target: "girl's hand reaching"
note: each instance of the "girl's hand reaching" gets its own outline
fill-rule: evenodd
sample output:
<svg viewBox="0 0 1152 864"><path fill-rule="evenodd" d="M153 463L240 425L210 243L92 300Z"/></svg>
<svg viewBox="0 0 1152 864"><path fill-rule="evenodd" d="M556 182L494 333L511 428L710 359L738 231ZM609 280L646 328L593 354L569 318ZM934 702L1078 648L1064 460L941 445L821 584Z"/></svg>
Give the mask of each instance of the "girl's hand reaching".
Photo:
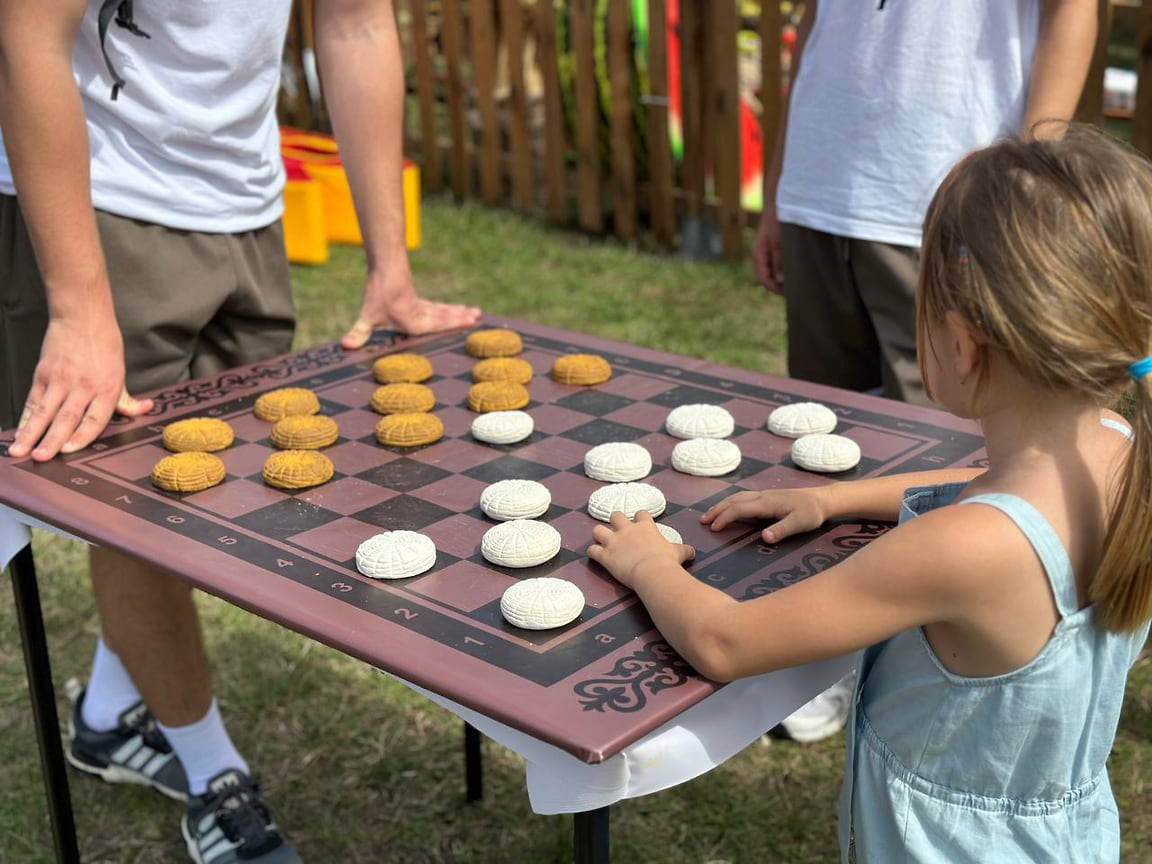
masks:
<svg viewBox="0 0 1152 864"><path fill-rule="evenodd" d="M630 588L635 588L636 570L641 563L654 563L653 570L677 568L696 557L692 546L671 543L659 533L651 516L644 510L636 512L635 521L630 521L621 511L613 512L609 525L598 525L593 530L593 537L596 543L588 548L589 557L603 566L619 581Z"/></svg>
<svg viewBox="0 0 1152 864"><path fill-rule="evenodd" d="M760 533L765 543L777 543L790 536L816 529L827 520L822 487L804 489L737 493L712 506L701 518L702 523L710 526L713 531L719 531L734 521L741 519L766 519L775 521Z"/></svg>

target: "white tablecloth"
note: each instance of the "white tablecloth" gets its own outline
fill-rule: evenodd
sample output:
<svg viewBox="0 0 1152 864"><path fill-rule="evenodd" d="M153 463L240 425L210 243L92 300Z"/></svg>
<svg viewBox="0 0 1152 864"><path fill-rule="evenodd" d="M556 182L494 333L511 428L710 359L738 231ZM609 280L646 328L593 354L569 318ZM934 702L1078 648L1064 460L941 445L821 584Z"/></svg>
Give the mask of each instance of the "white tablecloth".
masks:
<svg viewBox="0 0 1152 864"><path fill-rule="evenodd" d="M852 670L856 657L850 655L800 667L792 668L731 683L602 763L591 766L558 748L401 679L397 680L458 716L489 737L521 755L526 760L526 783L533 812L540 814L580 812L607 806L624 799L649 794L691 780L731 758L814 696ZM30 527L70 536L65 532L0 505L0 568L5 567L16 553L31 540Z"/></svg>

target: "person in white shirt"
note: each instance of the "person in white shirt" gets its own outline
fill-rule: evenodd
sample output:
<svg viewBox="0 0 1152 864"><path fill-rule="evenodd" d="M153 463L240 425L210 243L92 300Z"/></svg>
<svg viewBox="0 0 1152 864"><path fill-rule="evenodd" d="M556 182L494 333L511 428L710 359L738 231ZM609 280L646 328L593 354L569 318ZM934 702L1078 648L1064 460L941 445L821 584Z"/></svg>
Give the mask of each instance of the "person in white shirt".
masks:
<svg viewBox="0 0 1152 864"><path fill-rule="evenodd" d="M919 404L928 404L916 357L915 298L923 216L940 181L960 157L1005 136L1057 134L1075 112L1098 33L1096 0L877 0L806 0L793 57L792 82L782 115L775 152L766 172L764 206L751 256L760 283L786 299L788 372L793 377ZM849 714L852 678L840 682L785 719L777 733L802 741L816 741L837 733Z"/></svg>
<svg viewBox="0 0 1152 864"><path fill-rule="evenodd" d="M117 411L136 417L152 405L128 395L258 361L290 350L295 319L280 221L284 180L275 111L291 0L254 0L196 3L180 0L0 0L0 345L0 429L20 425L8 455L43 460L87 447ZM144 784L188 803L182 833L194 862L288 864L300 859L283 838L221 719L211 689L197 613L187 584L110 549L92 549L91 572L102 632L87 688L76 700L69 727L69 763L104 780ZM475 324L480 309L425 301L414 290L404 240L401 143L403 96L402 64L392 0L315 0L315 36L325 93L364 238L367 272L361 309L341 344L357 349L379 325L417 333Z"/></svg>
<svg viewBox="0 0 1152 864"><path fill-rule="evenodd" d="M1068 121L1076 109L1098 32L1096 0L969 0L943 3L930 0L807 0L793 58L793 82L783 113L775 153L766 173L764 205L752 257L761 284L786 298L790 376L859 391L876 390L891 398L927 405L915 356L914 298L922 220L929 201L948 168L963 155L1010 134L1044 134L1044 121Z"/></svg>

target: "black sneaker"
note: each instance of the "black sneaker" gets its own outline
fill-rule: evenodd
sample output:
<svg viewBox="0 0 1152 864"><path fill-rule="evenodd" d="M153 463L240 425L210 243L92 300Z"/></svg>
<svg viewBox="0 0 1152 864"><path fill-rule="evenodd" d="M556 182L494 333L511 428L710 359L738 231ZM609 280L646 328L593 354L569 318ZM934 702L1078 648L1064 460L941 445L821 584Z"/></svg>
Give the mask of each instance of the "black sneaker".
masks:
<svg viewBox="0 0 1152 864"><path fill-rule="evenodd" d="M68 725L68 748L64 751L67 762L78 770L109 782L148 786L173 799L183 801L188 800L188 783L184 769L145 704L141 701L120 715L117 727L107 732L94 731L84 723L81 710L85 693L75 684L76 693Z"/></svg>
<svg viewBox="0 0 1152 864"><path fill-rule="evenodd" d="M268 807L261 798L257 782L245 773L234 769L220 773L211 780L204 795L190 797L181 827L189 854L196 864L238 864L242 862L258 862L262 864L300 864L300 859L292 846L285 842L279 832Z"/></svg>

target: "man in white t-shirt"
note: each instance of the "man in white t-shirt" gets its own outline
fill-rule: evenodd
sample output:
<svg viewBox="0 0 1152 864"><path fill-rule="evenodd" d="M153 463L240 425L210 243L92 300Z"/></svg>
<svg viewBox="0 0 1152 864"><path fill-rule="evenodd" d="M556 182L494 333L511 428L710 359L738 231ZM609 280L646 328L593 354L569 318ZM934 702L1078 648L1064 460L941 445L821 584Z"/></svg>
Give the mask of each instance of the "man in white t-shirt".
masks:
<svg viewBox="0 0 1152 864"><path fill-rule="evenodd" d="M21 426L9 455L43 460L84 448L102 431L115 410L137 417L152 406L128 395L261 360L290 349L295 324L281 224L283 176L275 111L291 0L253 0L201 3L184 0L0 0L0 346L0 429ZM300 859L282 838L243 759L233 745L213 699L196 611L189 586L112 549L92 549L91 572L102 631L87 689L77 695L69 726L68 760L75 768L108 781L141 783L187 803L182 834L194 862L288 864ZM404 242L401 169L402 61L391 0L315 0L315 34L326 97L355 198L368 266L362 306L342 345L360 348L377 325L415 333L474 324L479 309L424 301L415 294Z"/></svg>
<svg viewBox="0 0 1152 864"><path fill-rule="evenodd" d="M928 405L916 357L915 299L923 216L939 182L960 157L1001 137L1044 133L1043 120L1069 121L1077 105L1097 33L1097 0L807 0L793 56L792 81L773 158L766 173L764 207L751 257L761 284L786 299L789 374L793 377ZM854 678L848 677L784 720L782 734L800 741L816 741L838 732L849 714Z"/></svg>
<svg viewBox="0 0 1152 864"><path fill-rule="evenodd" d="M916 359L914 302L922 219L937 184L960 157L1003 136L1030 134L1038 121L1070 119L1076 107L1095 43L1097 0L882 0L808 0L797 37L790 97L784 111L776 150L766 175L765 204L752 257L763 286L786 297L789 373L795 377L860 391L880 389L891 398L927 405Z"/></svg>

